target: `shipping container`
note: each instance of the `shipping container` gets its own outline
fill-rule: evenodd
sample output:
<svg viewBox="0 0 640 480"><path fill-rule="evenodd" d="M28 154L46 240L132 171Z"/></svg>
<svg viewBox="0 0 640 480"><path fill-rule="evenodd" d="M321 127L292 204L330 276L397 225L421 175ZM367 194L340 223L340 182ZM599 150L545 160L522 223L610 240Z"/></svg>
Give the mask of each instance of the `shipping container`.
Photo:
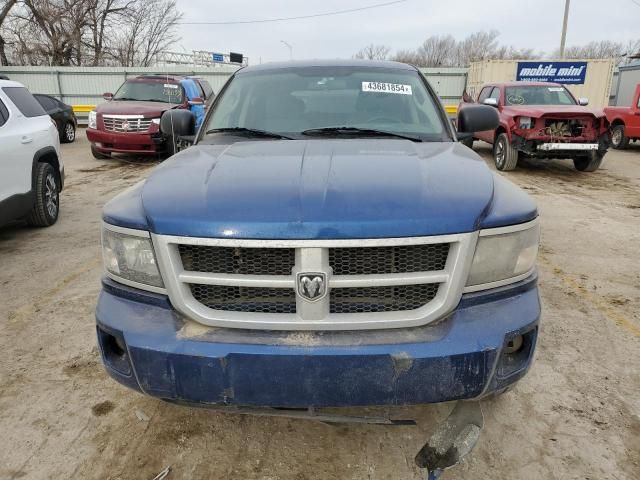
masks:
<svg viewBox="0 0 640 480"><path fill-rule="evenodd" d="M579 64L586 63L586 69L583 74L584 84L568 84L564 85L577 97L587 97L592 107L600 108L608 106L614 69L614 61L610 59L583 60L577 59L546 59L533 61L505 60L490 60L471 63L468 73L467 86L467 92L475 98L483 84L489 83L513 81L517 80L518 62L524 62L543 65L554 63L566 63Z"/></svg>
<svg viewBox="0 0 640 480"><path fill-rule="evenodd" d="M630 106L632 102L636 87L640 82L640 60L632 64L620 66L617 81L615 85L616 95L612 105L619 106Z"/></svg>

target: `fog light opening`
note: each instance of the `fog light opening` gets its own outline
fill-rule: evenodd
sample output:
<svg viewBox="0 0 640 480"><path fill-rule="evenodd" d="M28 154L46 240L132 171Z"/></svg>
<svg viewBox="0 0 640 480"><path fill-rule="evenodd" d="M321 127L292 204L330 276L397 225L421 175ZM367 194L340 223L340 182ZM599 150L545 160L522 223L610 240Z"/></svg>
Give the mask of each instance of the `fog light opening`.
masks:
<svg viewBox="0 0 640 480"><path fill-rule="evenodd" d="M505 354L512 354L516 353L521 350L524 344L524 338L521 334L508 340L503 350Z"/></svg>
<svg viewBox="0 0 640 480"><path fill-rule="evenodd" d="M105 346L106 346L112 355L119 357L124 357L126 353L126 348L123 341L119 338L115 336L109 335L106 338Z"/></svg>
<svg viewBox="0 0 640 480"><path fill-rule="evenodd" d="M131 366L127 349L124 340L118 335L114 335L99 328L98 329L98 334L105 364L119 373L127 376L131 375Z"/></svg>

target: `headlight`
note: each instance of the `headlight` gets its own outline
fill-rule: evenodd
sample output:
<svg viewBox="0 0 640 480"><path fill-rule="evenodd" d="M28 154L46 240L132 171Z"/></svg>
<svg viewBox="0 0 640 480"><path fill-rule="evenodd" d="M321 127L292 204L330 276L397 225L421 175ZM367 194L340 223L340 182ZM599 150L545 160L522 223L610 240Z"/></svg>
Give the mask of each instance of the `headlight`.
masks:
<svg viewBox="0 0 640 480"><path fill-rule="evenodd" d="M520 280L534 269L539 243L539 224L536 220L523 225L503 228L489 229L481 231L476 248L472 265L466 287L466 291L474 291L499 286Z"/></svg>
<svg viewBox="0 0 640 480"><path fill-rule="evenodd" d="M153 124L159 125L160 123L160 118L155 118L151 119L151 121Z"/></svg>
<svg viewBox="0 0 640 480"><path fill-rule="evenodd" d="M533 122L531 117L519 117L518 122L519 128L522 129L531 129L533 125Z"/></svg>
<svg viewBox="0 0 640 480"><path fill-rule="evenodd" d="M153 246L148 232L138 230L120 229L115 231L103 226L102 235L103 258L106 271L117 281L144 289L146 285L155 288L146 288L151 291L164 287L157 265Z"/></svg>
<svg viewBox="0 0 640 480"><path fill-rule="evenodd" d="M96 129L97 127L97 113L94 109L93 111L89 112L88 123L88 128Z"/></svg>

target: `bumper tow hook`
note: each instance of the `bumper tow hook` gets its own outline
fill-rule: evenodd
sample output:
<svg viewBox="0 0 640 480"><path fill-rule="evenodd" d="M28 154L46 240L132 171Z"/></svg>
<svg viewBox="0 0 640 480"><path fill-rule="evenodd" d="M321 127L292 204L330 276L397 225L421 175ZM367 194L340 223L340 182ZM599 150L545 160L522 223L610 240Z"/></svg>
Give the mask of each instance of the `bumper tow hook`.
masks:
<svg viewBox="0 0 640 480"><path fill-rule="evenodd" d="M468 402L458 401L446 420L438 426L436 430L414 458L418 467L427 470L427 480L439 480L444 470L452 467L460 463L464 456L470 453L479 439L481 430L483 426L483 415L480 402Z"/></svg>

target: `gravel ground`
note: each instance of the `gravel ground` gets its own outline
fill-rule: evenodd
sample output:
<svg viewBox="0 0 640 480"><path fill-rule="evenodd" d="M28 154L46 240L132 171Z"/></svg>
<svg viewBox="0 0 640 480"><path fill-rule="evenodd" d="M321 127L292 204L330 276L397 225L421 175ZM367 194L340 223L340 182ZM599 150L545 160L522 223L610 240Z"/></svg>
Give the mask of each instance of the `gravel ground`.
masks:
<svg viewBox="0 0 640 480"><path fill-rule="evenodd" d="M450 405L398 409L395 416L417 418L418 427L336 426L278 418L253 418L169 405L125 389L107 377L101 365L96 345L93 313L101 275L99 232L101 206L114 194L145 176L154 163L94 161L81 131L76 144L62 146L69 179L63 195L61 219L53 228L38 230L14 225L0 230L0 373L0 479L150 479L167 466L173 467L167 479L423 479L412 459L437 421L445 418ZM445 476L450 479L640 479L640 147L623 152L610 151L601 170L591 174L577 173L569 163L556 161L540 166L526 166L506 175L530 193L540 203L542 242L539 265L544 317L536 363L530 374L511 392L485 404L486 424L478 447L464 464ZM475 148L490 164L487 144Z"/></svg>

